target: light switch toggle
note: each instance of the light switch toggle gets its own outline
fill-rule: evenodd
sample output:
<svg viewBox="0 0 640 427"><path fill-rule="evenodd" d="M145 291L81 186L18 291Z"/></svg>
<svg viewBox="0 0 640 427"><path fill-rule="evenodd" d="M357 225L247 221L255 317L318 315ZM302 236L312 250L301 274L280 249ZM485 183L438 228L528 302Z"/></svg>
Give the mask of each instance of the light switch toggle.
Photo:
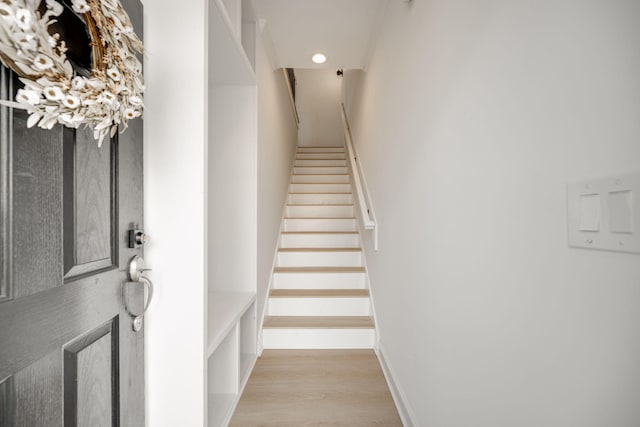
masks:
<svg viewBox="0 0 640 427"><path fill-rule="evenodd" d="M600 217L600 198L599 194L588 194L580 196L580 222L579 231L587 231L595 232L599 231Z"/></svg>
<svg viewBox="0 0 640 427"><path fill-rule="evenodd" d="M626 191L610 192L608 195L608 208L610 219L610 229L612 233L633 233L632 220L633 217L632 192L628 190Z"/></svg>

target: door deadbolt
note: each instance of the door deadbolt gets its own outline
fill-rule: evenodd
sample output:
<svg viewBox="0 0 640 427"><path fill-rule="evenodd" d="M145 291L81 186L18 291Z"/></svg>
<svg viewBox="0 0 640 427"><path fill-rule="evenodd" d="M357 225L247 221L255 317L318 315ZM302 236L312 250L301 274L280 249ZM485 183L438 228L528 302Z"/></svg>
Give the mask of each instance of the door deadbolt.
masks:
<svg viewBox="0 0 640 427"><path fill-rule="evenodd" d="M138 248L145 244L149 240L149 236L141 229L133 229L128 231L128 248Z"/></svg>

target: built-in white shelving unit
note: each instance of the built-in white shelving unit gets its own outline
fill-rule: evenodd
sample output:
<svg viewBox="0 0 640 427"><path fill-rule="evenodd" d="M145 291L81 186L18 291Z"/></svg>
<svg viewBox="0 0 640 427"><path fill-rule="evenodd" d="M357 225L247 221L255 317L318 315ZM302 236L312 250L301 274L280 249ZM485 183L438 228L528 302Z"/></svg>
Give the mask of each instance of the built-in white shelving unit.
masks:
<svg viewBox="0 0 640 427"><path fill-rule="evenodd" d="M226 425L231 417L236 403L254 365L256 360L255 333L256 329L255 293L244 292L210 292L208 296L208 330L207 369L209 426L221 426Z"/></svg>
<svg viewBox="0 0 640 427"><path fill-rule="evenodd" d="M208 296L208 355L212 354L225 338L239 323L242 318L245 322L248 320L243 317L251 311L250 309L255 301L256 293L246 292L219 292L211 291Z"/></svg>
<svg viewBox="0 0 640 427"><path fill-rule="evenodd" d="M255 43L255 25L243 21L243 0L212 0L209 7L208 32L208 123L207 166L207 278L208 282L207 307L206 377L207 381L207 422L209 427L227 426L257 358L256 281L257 174L257 99L253 55Z"/></svg>

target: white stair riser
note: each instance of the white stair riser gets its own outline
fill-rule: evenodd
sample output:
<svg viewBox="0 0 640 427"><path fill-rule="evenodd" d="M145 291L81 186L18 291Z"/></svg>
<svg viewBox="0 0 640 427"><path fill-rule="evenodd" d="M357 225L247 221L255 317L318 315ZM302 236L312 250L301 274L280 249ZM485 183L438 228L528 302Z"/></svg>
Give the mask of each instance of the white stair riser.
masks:
<svg viewBox="0 0 640 427"><path fill-rule="evenodd" d="M322 153L310 153L297 153L295 158L299 160L306 159L320 159L324 160L331 159L337 159L342 160L346 159L345 153L332 153L328 152Z"/></svg>
<svg viewBox="0 0 640 427"><path fill-rule="evenodd" d="M355 248L360 247L360 240L358 234L282 234L280 238L280 247L285 248Z"/></svg>
<svg viewBox="0 0 640 427"><path fill-rule="evenodd" d="M345 151L344 147L298 147L297 152L300 153L309 152L313 153L326 152L345 152Z"/></svg>
<svg viewBox="0 0 640 427"><path fill-rule="evenodd" d="M365 289L365 272L359 273L274 273L273 278L273 289Z"/></svg>
<svg viewBox="0 0 640 427"><path fill-rule="evenodd" d="M375 329L300 329L268 328L263 330L263 345L265 349L369 349L374 347L375 339Z"/></svg>
<svg viewBox="0 0 640 427"><path fill-rule="evenodd" d="M343 174L322 174L318 175L304 174L300 175L294 174L291 179L292 184L293 183L349 183L349 175Z"/></svg>
<svg viewBox="0 0 640 427"><path fill-rule="evenodd" d="M287 200L287 204L353 204L353 194L314 194L308 193L306 194L289 194Z"/></svg>
<svg viewBox="0 0 640 427"><path fill-rule="evenodd" d="M357 231L356 219L283 219L283 231L287 231L291 232L298 231Z"/></svg>
<svg viewBox="0 0 640 427"><path fill-rule="evenodd" d="M348 183L321 183L317 184L305 183L298 184L294 183L290 185L290 192L293 193L347 193L351 192L351 185Z"/></svg>
<svg viewBox="0 0 640 427"><path fill-rule="evenodd" d="M318 175L327 174L347 174L349 169L345 166L342 167L294 167L293 172L295 174L314 174Z"/></svg>
<svg viewBox="0 0 640 427"><path fill-rule="evenodd" d="M347 160L319 160L307 159L305 160L295 160L294 166L298 167L303 166L330 166L334 167L341 166L347 166Z"/></svg>
<svg viewBox="0 0 640 427"><path fill-rule="evenodd" d="M268 315L277 316L369 316L371 313L369 299L368 297L315 298L275 298L271 297L268 303Z"/></svg>
<svg viewBox="0 0 640 427"><path fill-rule="evenodd" d="M282 252L278 253L276 263L277 267L359 267L363 266L362 252Z"/></svg>
<svg viewBox="0 0 640 427"><path fill-rule="evenodd" d="M354 217L354 205L311 205L307 206L286 206L286 217L327 217L331 218L342 217Z"/></svg>

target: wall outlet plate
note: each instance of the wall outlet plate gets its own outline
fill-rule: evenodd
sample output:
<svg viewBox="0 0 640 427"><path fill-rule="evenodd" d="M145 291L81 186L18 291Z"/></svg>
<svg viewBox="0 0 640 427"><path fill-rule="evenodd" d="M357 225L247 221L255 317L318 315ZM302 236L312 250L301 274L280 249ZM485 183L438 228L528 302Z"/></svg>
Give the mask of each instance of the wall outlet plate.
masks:
<svg viewBox="0 0 640 427"><path fill-rule="evenodd" d="M640 173L635 173L599 179L569 183L567 187L568 203L568 230L569 246L573 247L633 253L640 253Z"/></svg>

